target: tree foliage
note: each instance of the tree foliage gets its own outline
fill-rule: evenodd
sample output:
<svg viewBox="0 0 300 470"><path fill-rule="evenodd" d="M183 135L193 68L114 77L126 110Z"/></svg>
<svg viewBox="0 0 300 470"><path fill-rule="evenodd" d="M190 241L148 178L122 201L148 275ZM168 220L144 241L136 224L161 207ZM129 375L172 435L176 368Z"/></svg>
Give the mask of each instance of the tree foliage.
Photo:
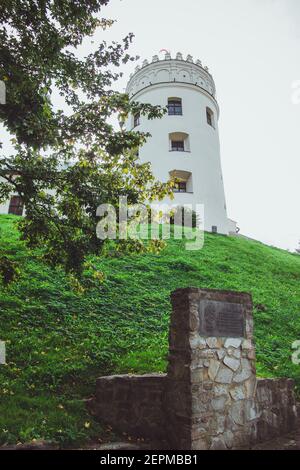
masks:
<svg viewBox="0 0 300 470"><path fill-rule="evenodd" d="M102 17L102 7L108 4L110 0L2 0L0 12L0 79L6 83L6 105L0 105L0 120L8 131L14 135L15 154L0 156L0 201L5 199L14 191L21 196L26 208L26 216L20 223L22 236L30 246L42 246L45 257L55 265L63 265L66 270L80 274L86 255L101 251L101 243L96 237L96 207L103 202L117 205L119 195L127 195L129 203L142 202L146 199L163 197L169 190L169 186L155 181L148 164L142 164L136 155L138 149L145 141L148 135L133 131L126 131L124 123L130 113L139 113L151 119L162 117L164 110L159 107L130 101L126 94L114 91L114 84L122 74L121 66L135 59L127 52L134 35L127 35L121 43L108 44L103 40L93 51L83 58L77 52L85 39L92 36L97 29L105 29L112 26L113 21ZM54 106L53 92L61 94L61 107ZM109 120L118 114L120 126L117 130Z"/></svg>

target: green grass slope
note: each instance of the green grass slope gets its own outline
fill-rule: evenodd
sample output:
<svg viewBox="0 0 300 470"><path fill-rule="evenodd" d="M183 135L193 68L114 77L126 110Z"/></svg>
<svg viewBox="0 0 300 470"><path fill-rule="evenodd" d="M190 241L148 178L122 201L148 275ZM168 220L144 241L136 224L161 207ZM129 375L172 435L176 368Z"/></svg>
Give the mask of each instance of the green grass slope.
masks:
<svg viewBox="0 0 300 470"><path fill-rule="evenodd" d="M27 250L19 239L13 216L0 216L0 251L23 265L20 279L5 289L0 283L0 339L6 341L7 353L7 365L0 365L0 443L26 441L33 439L51 439L65 444L95 436L106 436L105 431L87 415L82 399L93 392L96 377L105 374L133 372L140 373L165 370L168 345L168 325L171 306L169 299L170 293L176 288L190 286L251 292L254 300L255 336L257 349L258 371L261 376L293 376L300 386L300 367L291 363L291 344L300 338L300 257L247 239L206 234L204 248L199 251L185 251L183 241L170 240L165 250L160 254L126 255L120 257L96 259L94 263L105 273L106 279L100 287L95 284L83 296L75 293L62 272L52 270L39 261L37 254Z"/></svg>

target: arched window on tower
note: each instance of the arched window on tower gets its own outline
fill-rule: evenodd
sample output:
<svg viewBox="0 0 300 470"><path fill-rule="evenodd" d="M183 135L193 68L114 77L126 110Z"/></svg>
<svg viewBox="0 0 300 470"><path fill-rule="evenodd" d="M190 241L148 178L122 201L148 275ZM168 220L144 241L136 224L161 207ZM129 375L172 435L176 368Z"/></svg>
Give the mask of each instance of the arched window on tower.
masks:
<svg viewBox="0 0 300 470"><path fill-rule="evenodd" d="M190 147L189 136L187 133L179 132L174 132L169 134L169 151L173 151L190 152Z"/></svg>
<svg viewBox="0 0 300 470"><path fill-rule="evenodd" d="M214 115L213 111L208 107L207 106L206 111L207 122L211 127L215 128L215 124Z"/></svg>
<svg viewBox="0 0 300 470"><path fill-rule="evenodd" d="M192 173L188 171L182 170L173 170L169 172L170 178L174 180L173 192L178 193L192 193L193 191L192 178Z"/></svg>
<svg viewBox="0 0 300 470"><path fill-rule="evenodd" d="M182 192L186 193L187 191L186 185L186 181L177 181L174 183L174 187L173 192Z"/></svg>
<svg viewBox="0 0 300 470"><path fill-rule="evenodd" d="M139 125L140 125L140 113L136 113L133 118L133 127L135 127Z"/></svg>
<svg viewBox="0 0 300 470"><path fill-rule="evenodd" d="M181 98L173 97L169 98L168 99L168 115L182 115L182 102Z"/></svg>

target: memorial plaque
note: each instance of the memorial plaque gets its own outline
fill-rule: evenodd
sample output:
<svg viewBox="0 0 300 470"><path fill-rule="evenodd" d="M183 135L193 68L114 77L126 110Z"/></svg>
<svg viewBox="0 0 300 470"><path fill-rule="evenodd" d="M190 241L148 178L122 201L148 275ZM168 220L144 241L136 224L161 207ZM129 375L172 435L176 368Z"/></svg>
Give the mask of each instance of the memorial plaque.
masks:
<svg viewBox="0 0 300 470"><path fill-rule="evenodd" d="M245 333L245 329L244 308L242 304L229 302L225 302L210 300L201 300L199 309L200 319L200 329L199 333L204 336L227 337L244 337Z"/></svg>

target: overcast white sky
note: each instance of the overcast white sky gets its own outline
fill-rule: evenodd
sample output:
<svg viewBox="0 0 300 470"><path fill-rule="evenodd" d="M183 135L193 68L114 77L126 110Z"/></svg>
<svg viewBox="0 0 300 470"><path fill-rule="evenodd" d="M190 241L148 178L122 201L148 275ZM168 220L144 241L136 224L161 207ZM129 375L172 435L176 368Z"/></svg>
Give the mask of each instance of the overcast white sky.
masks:
<svg viewBox="0 0 300 470"><path fill-rule="evenodd" d="M101 16L109 16L118 20L109 32L99 32L93 40L119 40L129 32L133 32L136 38L130 52L149 59L163 48L169 49L173 56L178 51L200 59L208 66L216 82L217 96L221 111L219 123L223 172L229 217L237 220L242 233L267 243L294 250L300 238L300 157L300 104L292 103L292 84L300 79L300 0L184 0L111 0L109 7L103 9ZM120 91L125 88L127 79L136 65L131 63L124 68L124 77L119 84ZM85 41L85 52L89 53L90 41Z"/></svg>

